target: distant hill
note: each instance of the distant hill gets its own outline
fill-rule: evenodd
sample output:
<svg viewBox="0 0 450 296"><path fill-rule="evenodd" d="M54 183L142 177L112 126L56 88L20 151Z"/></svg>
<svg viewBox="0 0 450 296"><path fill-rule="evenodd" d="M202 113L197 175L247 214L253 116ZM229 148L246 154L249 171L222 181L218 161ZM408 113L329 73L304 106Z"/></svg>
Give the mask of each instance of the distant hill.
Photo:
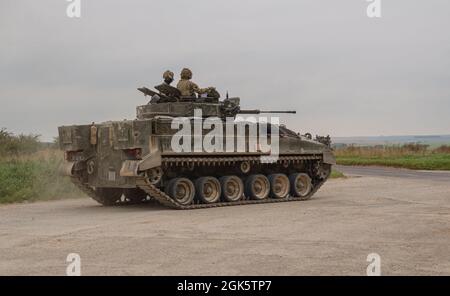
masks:
<svg viewBox="0 0 450 296"><path fill-rule="evenodd" d="M345 144L348 145L352 144L359 145L366 145L370 146L375 145L389 145L411 143L418 143L427 144L432 146L437 145L450 144L450 135L411 135L407 136L369 136L347 137L333 137L332 140L333 144L337 146Z"/></svg>

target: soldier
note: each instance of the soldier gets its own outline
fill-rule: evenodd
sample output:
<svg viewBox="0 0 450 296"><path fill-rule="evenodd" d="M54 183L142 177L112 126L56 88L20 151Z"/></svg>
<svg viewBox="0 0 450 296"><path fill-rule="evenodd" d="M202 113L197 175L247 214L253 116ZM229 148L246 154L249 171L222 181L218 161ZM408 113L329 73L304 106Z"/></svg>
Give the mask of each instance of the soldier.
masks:
<svg viewBox="0 0 450 296"><path fill-rule="evenodd" d="M174 74L172 71L168 70L163 73L163 77L164 81L163 83L155 87L159 92L161 94L170 98L158 98L152 102L155 102L153 103L172 101L176 100L180 95L178 89L174 87L170 86L170 85L174 79Z"/></svg>
<svg viewBox="0 0 450 296"><path fill-rule="evenodd" d="M168 86L169 85L173 82L174 78L174 73L172 71L168 70L163 73L164 84L165 82Z"/></svg>
<svg viewBox="0 0 450 296"><path fill-rule="evenodd" d="M195 96L196 93L201 94L207 93L208 92L210 88L207 88L203 89L198 87L198 85L191 81L190 80L192 77L192 72L189 68L184 68L181 72L180 76L181 80L178 82L177 87L180 91L182 96Z"/></svg>

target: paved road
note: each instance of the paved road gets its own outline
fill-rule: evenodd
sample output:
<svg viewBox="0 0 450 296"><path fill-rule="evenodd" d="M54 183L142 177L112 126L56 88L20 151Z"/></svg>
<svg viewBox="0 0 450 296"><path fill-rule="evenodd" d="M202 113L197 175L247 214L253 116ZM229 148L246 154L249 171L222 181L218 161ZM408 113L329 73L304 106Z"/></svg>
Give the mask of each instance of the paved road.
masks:
<svg viewBox="0 0 450 296"><path fill-rule="evenodd" d="M365 175L361 177L331 180L310 201L183 211L169 210L154 204L136 206L104 208L87 198L69 200L0 206L0 275L65 275L67 253L78 253L81 257L81 270L83 275L366 275L368 253L378 253L381 257L381 270L383 275L450 275L450 184L439 180Z"/></svg>
<svg viewBox="0 0 450 296"><path fill-rule="evenodd" d="M424 179L428 180L450 182L450 171L432 171L414 170L393 168L376 166L346 166L338 165L334 167L340 171L347 175L362 176L369 176L392 177L396 177L408 179Z"/></svg>

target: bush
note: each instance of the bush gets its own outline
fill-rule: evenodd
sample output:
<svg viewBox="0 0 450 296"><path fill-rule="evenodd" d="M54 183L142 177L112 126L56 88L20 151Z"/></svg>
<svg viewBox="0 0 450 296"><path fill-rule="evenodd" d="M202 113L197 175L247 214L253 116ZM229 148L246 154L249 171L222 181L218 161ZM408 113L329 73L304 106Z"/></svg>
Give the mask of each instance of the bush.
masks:
<svg viewBox="0 0 450 296"><path fill-rule="evenodd" d="M9 159L4 158L0 160L0 203L6 203L27 201L42 200L77 197L82 195L69 180L69 178L62 176L59 172L59 168L63 161L62 153L54 150L45 150L29 155L18 157L9 158Z"/></svg>
<svg viewBox="0 0 450 296"><path fill-rule="evenodd" d="M55 149L51 149L51 145L39 142L39 135L15 135L2 128L0 131L0 203L5 203L63 198L82 196L68 178L63 176L59 173L59 169L63 161L63 153Z"/></svg>
<svg viewBox="0 0 450 296"><path fill-rule="evenodd" d="M450 146L448 145L442 145L438 147L434 149L433 148L433 153L439 153L446 154L450 154Z"/></svg>
<svg viewBox="0 0 450 296"><path fill-rule="evenodd" d="M40 135L32 135L34 134L26 135L22 134L18 135L8 132L4 127L0 131L0 157L14 156L18 156L22 154L28 154L36 152L42 148L42 144L39 140Z"/></svg>

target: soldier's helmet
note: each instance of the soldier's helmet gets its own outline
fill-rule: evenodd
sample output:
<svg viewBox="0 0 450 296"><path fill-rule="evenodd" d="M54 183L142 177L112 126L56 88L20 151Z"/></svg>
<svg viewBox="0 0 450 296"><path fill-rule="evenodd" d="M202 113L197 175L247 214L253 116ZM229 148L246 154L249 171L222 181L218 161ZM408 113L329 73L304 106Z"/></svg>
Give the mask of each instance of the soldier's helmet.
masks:
<svg viewBox="0 0 450 296"><path fill-rule="evenodd" d="M192 71L190 69L186 68L182 69L182 70L180 75L181 79L191 79L192 77Z"/></svg>
<svg viewBox="0 0 450 296"><path fill-rule="evenodd" d="M168 70L164 72L163 75L163 79L166 80L173 80L174 78L174 73L172 71Z"/></svg>

